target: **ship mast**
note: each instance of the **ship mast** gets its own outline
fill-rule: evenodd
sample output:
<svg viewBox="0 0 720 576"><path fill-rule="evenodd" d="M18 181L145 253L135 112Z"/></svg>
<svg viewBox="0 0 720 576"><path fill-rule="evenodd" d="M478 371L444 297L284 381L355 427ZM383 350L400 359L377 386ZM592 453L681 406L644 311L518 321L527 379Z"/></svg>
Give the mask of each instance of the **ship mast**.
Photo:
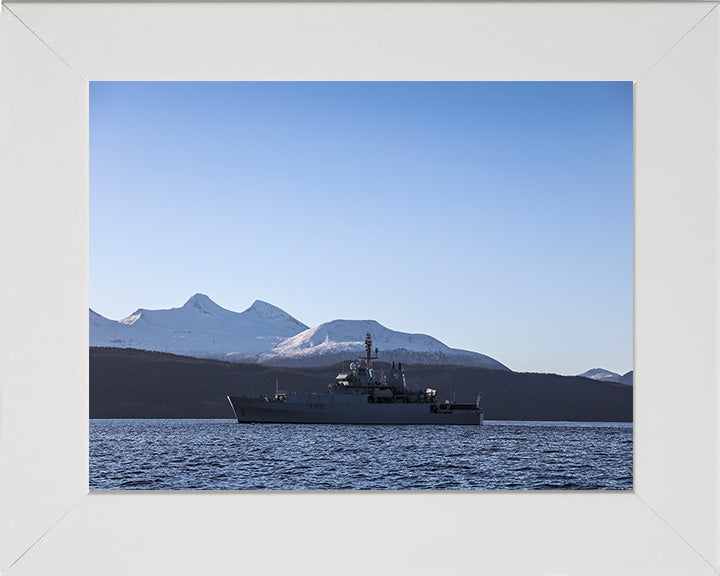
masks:
<svg viewBox="0 0 720 576"><path fill-rule="evenodd" d="M371 365L371 360L377 359L378 348L375 348L374 353L375 354L373 357L372 341L371 336L369 332L367 332L365 342L366 356L366 360L368 367Z"/></svg>

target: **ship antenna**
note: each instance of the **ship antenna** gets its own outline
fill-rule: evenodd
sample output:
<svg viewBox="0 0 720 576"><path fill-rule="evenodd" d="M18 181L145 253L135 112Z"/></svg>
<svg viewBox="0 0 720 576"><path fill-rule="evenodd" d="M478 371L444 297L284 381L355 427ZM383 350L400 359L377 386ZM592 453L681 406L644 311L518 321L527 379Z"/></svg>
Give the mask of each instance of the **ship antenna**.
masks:
<svg viewBox="0 0 720 576"><path fill-rule="evenodd" d="M374 349L375 354L373 357L373 352L372 341L371 336L369 332L367 332L365 341L366 357L366 361L368 366L370 366L370 361L377 358L378 349L376 348Z"/></svg>

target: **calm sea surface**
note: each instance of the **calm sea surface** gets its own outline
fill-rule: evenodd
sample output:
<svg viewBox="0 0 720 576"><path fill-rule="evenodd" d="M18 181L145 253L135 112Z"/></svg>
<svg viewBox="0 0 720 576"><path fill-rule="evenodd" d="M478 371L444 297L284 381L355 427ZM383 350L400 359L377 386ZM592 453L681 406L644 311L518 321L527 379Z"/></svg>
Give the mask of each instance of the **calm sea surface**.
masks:
<svg viewBox="0 0 720 576"><path fill-rule="evenodd" d="M173 489L312 489L582 489L633 489L633 424L518 422L487 422L482 426L368 426L276 424L239 424L233 420L90 420L90 487L97 490L116 489L168 490Z"/></svg>

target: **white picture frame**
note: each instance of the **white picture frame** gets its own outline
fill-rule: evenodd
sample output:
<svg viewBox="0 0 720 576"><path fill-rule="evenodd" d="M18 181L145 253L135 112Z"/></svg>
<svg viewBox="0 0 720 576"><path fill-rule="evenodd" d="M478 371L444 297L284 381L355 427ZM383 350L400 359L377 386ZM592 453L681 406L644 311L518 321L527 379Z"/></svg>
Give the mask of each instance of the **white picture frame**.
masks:
<svg viewBox="0 0 720 576"><path fill-rule="evenodd" d="M720 456L718 217L720 101L720 14L716 2L540 3L131 3L6 1L0 16L0 462L0 572L14 576L49 574L323 574L430 575L481 572L491 574L594 574L713 575L720 570ZM631 492L306 493L268 492L88 493L88 80L631 80L635 82L635 489Z"/></svg>

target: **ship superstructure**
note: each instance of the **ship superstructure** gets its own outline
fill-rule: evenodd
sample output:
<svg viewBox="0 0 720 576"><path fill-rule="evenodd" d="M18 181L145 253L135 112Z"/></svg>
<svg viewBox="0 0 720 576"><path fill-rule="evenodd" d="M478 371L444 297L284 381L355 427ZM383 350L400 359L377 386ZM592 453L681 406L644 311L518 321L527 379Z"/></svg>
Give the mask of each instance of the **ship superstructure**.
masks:
<svg viewBox="0 0 720 576"><path fill-rule="evenodd" d="M339 373L325 393L308 393L294 394L279 390L277 384L275 394L271 399L266 396L227 396L239 423L384 424L457 424L478 425L483 423L483 411L479 394L474 404L459 404L451 401L439 402L435 389L413 390L407 386L402 364L393 362L390 369L375 371L371 362L377 359L378 349L373 347L371 336L368 332L365 341L365 355L350 363L349 370Z"/></svg>

